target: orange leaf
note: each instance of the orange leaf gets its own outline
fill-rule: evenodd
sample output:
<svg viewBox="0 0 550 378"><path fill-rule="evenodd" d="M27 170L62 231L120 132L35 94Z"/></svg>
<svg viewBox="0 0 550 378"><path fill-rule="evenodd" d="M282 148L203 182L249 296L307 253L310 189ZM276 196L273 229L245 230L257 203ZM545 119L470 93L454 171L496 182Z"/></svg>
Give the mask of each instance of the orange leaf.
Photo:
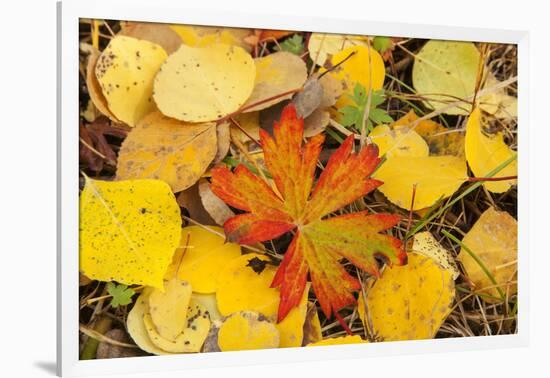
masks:
<svg viewBox="0 0 550 378"><path fill-rule="evenodd" d="M356 302L352 293L360 288L358 280L350 275L339 262L343 257L359 268L378 276L376 257L381 257L389 264L404 265L408 259L398 239L380 233L399 223L399 216L387 214L369 214L365 211L326 218L330 214L338 210L370 192L383 182L368 178L380 162L376 145L368 145L357 153L353 153L354 141L353 136L347 138L329 160L318 181L314 182L316 165L324 139L323 135L315 136L302 146L304 127L302 118L297 118L295 107L291 103L283 110L280 122L275 122L273 136L260 129L260 138L264 153L266 166L274 180L278 194L263 180L240 164L233 173L226 167L217 167L212 170L212 191L229 205L247 212L231 218L223 225L229 241L245 244L251 244L276 238L291 230L296 231L272 283L272 287L280 287L280 301L277 321L283 320L293 307L298 305L303 294L309 273L313 288L323 311L328 318L343 307Z"/></svg>

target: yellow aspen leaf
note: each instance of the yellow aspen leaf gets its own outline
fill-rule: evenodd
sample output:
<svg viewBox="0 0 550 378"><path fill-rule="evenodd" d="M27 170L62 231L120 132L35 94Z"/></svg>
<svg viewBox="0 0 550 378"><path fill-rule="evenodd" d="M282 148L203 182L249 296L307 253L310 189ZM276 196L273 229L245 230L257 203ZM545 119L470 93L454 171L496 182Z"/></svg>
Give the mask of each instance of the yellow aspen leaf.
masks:
<svg viewBox="0 0 550 378"><path fill-rule="evenodd" d="M149 312L148 297L152 289L153 288L145 288L140 296L139 296L128 315L126 323L128 332L133 340L139 348L148 353L159 355L172 354L159 348L151 341L143 320L144 315Z"/></svg>
<svg viewBox="0 0 550 378"><path fill-rule="evenodd" d="M135 38L137 39L146 40L161 46L165 50L168 55L176 51L182 43L182 40L178 34L166 24L146 22L121 22L121 31L118 35L122 35Z"/></svg>
<svg viewBox="0 0 550 378"><path fill-rule="evenodd" d="M208 313L209 318L213 322L221 320L223 316L219 312L217 307L216 294L203 294L193 292L191 298L191 303L196 303L201 305Z"/></svg>
<svg viewBox="0 0 550 378"><path fill-rule="evenodd" d="M481 56L475 45L470 42L429 40L422 48L415 57L412 74L413 84L419 95L426 96L429 100L424 101L425 105L436 110L446 107L449 103L472 96L475 92L479 63ZM471 111L471 104L466 101L458 106L444 110L445 114L466 115Z"/></svg>
<svg viewBox="0 0 550 378"><path fill-rule="evenodd" d="M303 337L302 346L309 344L315 343L322 340L322 334L320 321L316 305L312 302L308 302L306 318L304 324L304 333Z"/></svg>
<svg viewBox="0 0 550 378"><path fill-rule="evenodd" d="M88 58L88 61L86 73L86 83L88 91L90 98L98 111L116 123L120 123L120 122L109 109L107 102L103 93L100 85L95 74L95 68L100 55L99 50L93 49Z"/></svg>
<svg viewBox="0 0 550 378"><path fill-rule="evenodd" d="M99 57L96 66L95 73L110 110L116 118L132 127L144 116L156 108L152 98L154 78L167 56L163 48L155 43L124 36L115 36Z"/></svg>
<svg viewBox="0 0 550 378"><path fill-rule="evenodd" d="M416 190L413 210L417 210L432 206L437 200L451 196L467 179L466 163L463 159L453 156L428 156L424 157L393 157L385 161L372 176L384 182L378 189L394 204L404 209L410 209L414 185L416 185Z"/></svg>
<svg viewBox="0 0 550 378"><path fill-rule="evenodd" d="M387 158L399 156L404 157L427 157L429 154L429 148L427 143L419 134L405 126L396 126L392 128L387 125L378 125L370 132L369 137L378 147L380 156L386 155Z"/></svg>
<svg viewBox="0 0 550 378"><path fill-rule="evenodd" d="M151 318L158 332L162 337L173 341L182 333L186 326L186 315L191 296L192 289L188 282L180 280L175 277L166 282L163 290L157 289L153 289L149 296L149 306Z"/></svg>
<svg viewBox="0 0 550 378"><path fill-rule="evenodd" d="M502 88L495 92L492 92L480 97L479 102L479 108L485 112L492 115L497 118L502 119L509 119L517 117L517 97L508 95L505 88ZM489 74L484 85L485 88L490 88L499 84L500 84L493 74Z"/></svg>
<svg viewBox="0 0 550 378"><path fill-rule="evenodd" d="M451 155L460 157L464 156L464 132L460 132L456 130L447 128L437 122L430 120L423 120L417 123L418 117L412 108L408 113L389 126L392 128L406 127L412 129L426 141L429 147L430 155L435 155L439 156L446 155Z"/></svg>
<svg viewBox="0 0 550 378"><path fill-rule="evenodd" d="M167 184L159 180L134 180L114 182L99 181L86 178L86 183L80 197L80 269L88 278L104 281L115 281L129 285L134 284L147 285L163 289L163 278L179 242L181 234L181 220L180 209L171 190Z"/></svg>
<svg viewBox="0 0 550 378"><path fill-rule="evenodd" d="M416 233L413 238L412 250L416 253L431 258L444 268L452 272L453 279L455 280L460 276L460 272L452 254L439 243L429 231Z"/></svg>
<svg viewBox="0 0 550 378"><path fill-rule="evenodd" d="M180 246L174 256L173 263L169 270L173 271L176 276L181 280L189 282L194 292L206 294L216 292L216 283L221 271L235 259L241 256L241 249L238 244L225 242L224 232L222 228L214 226L189 226L182 229L182 233Z"/></svg>
<svg viewBox="0 0 550 378"><path fill-rule="evenodd" d="M353 101L350 98L357 83L361 84L367 90L380 90L383 86L385 75L385 68L383 60L379 53L371 47L361 45L346 48L333 55L330 60L330 65L334 66L349 57L345 62L340 65L334 70L327 74L343 82L344 92L339 98L336 103L336 107L339 109L347 105L353 105ZM320 72L326 71L326 68L321 68Z"/></svg>
<svg viewBox="0 0 550 378"><path fill-rule="evenodd" d="M283 348L288 347L297 347L302 346L302 343L304 335L304 325L307 313L308 305L308 296L310 284L308 283L298 306L292 309L286 317L280 322L275 325L280 334L280 343L279 347Z"/></svg>
<svg viewBox="0 0 550 378"><path fill-rule="evenodd" d="M382 275L367 292L366 304L368 309L368 319L365 318L365 301L361 294L358 303L358 310L360 318L365 322L370 322L377 337L384 341L412 340L433 338L443 322L450 312L455 296L455 287L451 271L442 267L431 258L413 253L409 253L408 265L398 266L385 270Z"/></svg>
<svg viewBox="0 0 550 378"><path fill-rule="evenodd" d="M190 303L186 316L182 314L186 327L182 333L178 335L175 340L171 340L164 338L159 334L150 314L146 312L143 316L143 322L151 342L158 348L165 352L176 353L195 353L200 352L202 346L207 336L210 329L210 321L208 315L206 315L204 307L196 303L194 304Z"/></svg>
<svg viewBox="0 0 550 378"><path fill-rule="evenodd" d="M354 344L367 343L367 341L363 340L360 336L356 335L351 336L347 335L347 336L336 337L323 339L323 340L306 345L307 347L320 346L341 345L350 344Z"/></svg>
<svg viewBox="0 0 550 378"><path fill-rule="evenodd" d="M276 318L279 304L279 290L275 288L270 287L276 272L276 266L269 264L270 260L267 256L255 253L249 253L241 256L231 261L219 274L216 294L220 313L225 316L235 312L244 311L253 311L261 313L267 318L271 319Z"/></svg>
<svg viewBox="0 0 550 378"><path fill-rule="evenodd" d="M308 48L310 57L314 63L323 67L328 58L347 48L359 45L362 46L366 46L368 42L367 38L363 36L318 33L312 33L308 42Z"/></svg>
<svg viewBox="0 0 550 378"><path fill-rule="evenodd" d="M242 311L231 315L224 321L219 330L218 337L218 344L221 351L229 351L248 350L277 348L279 345L279 333L274 324L270 322L259 313L250 311Z"/></svg>
<svg viewBox="0 0 550 378"><path fill-rule="evenodd" d="M206 47L218 43L222 43L230 45L238 46L250 52L251 46L243 40L248 36L252 34L252 30L243 28L225 28L205 26L181 25L173 25L168 26L177 33L186 45L194 47Z"/></svg>
<svg viewBox="0 0 550 378"><path fill-rule="evenodd" d="M201 177L215 157L218 148L217 144L216 127L215 123L189 124L164 116L158 112L153 112L144 118L129 132L120 149L117 164L117 179L126 179L147 178L160 179L168 183L174 192L182 191L193 185Z"/></svg>
<svg viewBox="0 0 550 378"><path fill-rule="evenodd" d="M253 90L256 70L252 57L242 48L225 44L213 44L206 47L191 47L183 44L175 53L170 55L155 78L153 97L160 111L167 116L187 122L207 122L217 120L239 109L249 97Z"/></svg>
<svg viewBox="0 0 550 378"><path fill-rule="evenodd" d="M256 74L254 86L254 90L246 102L245 106L250 105L257 102L288 91L301 88L307 79L307 69L304 62L300 57L288 52L277 52L261 58L256 58L254 61L256 68ZM258 105L247 109L246 112L258 111L267 108L284 100L292 97L292 93Z"/></svg>
<svg viewBox="0 0 550 378"><path fill-rule="evenodd" d="M517 292L517 284L513 281L517 280L517 265L518 231L517 221L505 211L498 211L490 206L480 217L463 239L462 243L479 258L490 272L504 294L513 295ZM474 285L476 291L494 297L499 297L498 291L494 284L474 258L462 248L458 256L464 267L468 277ZM490 297L482 297L487 301L491 302L495 301Z"/></svg>
<svg viewBox="0 0 550 378"><path fill-rule="evenodd" d="M469 166L476 177L484 177L503 163L517 154L504 141L502 132L492 136L487 136L482 129L482 120L479 108L476 108L470 115L466 124L465 153ZM507 191L512 186L517 184L517 180L494 181L487 181L483 183L486 189L494 193L502 193ZM500 177L517 176L517 160L514 160L492 177L496 178Z"/></svg>

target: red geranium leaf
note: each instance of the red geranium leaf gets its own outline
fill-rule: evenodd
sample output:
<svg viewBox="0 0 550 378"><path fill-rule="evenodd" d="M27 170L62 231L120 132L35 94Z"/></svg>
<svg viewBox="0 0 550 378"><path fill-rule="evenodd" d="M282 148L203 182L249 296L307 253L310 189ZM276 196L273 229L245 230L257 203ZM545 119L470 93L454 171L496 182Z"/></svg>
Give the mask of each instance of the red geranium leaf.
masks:
<svg viewBox="0 0 550 378"><path fill-rule="evenodd" d="M344 258L359 268L374 275L378 275L377 257L384 259L390 266L407 264L407 256L402 247L401 241L382 232L396 225L399 221L399 216L387 214L369 214L365 211L333 217L327 216L370 192L383 183L369 178L380 162L376 145L368 145L357 153L353 153L354 141L353 136L348 137L331 157L315 185L315 170L324 139L322 135L313 137L304 146L303 141L303 119L297 117L294 105L290 104L283 110L280 122L275 123L272 137L261 129L260 138L264 153L266 165L275 183L276 190L241 164L232 172L223 166L212 169L212 191L230 205L247 212L229 219L223 226L229 240L243 244L251 244L272 239L294 229L296 233L287 250L272 283L272 287L280 287L279 322L300 302L309 275L314 291L327 318L342 308L355 302L353 292L361 288L359 282L345 270L341 263Z"/></svg>

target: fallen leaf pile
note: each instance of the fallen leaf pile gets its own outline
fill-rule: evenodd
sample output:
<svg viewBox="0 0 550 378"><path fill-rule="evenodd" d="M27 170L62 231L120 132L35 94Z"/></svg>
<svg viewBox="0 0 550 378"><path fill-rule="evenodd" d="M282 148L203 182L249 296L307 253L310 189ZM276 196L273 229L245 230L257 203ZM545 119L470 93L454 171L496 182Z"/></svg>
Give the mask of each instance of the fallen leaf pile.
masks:
<svg viewBox="0 0 550 378"><path fill-rule="evenodd" d="M82 359L317 346L513 333L517 311L517 109L515 48L506 45L257 29L81 19L80 46L80 172L79 264L81 355Z"/></svg>

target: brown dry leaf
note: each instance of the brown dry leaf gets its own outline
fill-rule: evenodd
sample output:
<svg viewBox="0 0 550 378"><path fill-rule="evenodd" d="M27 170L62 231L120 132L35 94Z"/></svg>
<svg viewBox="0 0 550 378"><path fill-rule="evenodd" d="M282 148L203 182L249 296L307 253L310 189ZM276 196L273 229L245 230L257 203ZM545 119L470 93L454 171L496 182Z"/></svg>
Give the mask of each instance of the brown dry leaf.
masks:
<svg viewBox="0 0 550 378"><path fill-rule="evenodd" d="M210 215L203 205L199 193L199 188L198 182L193 185L185 190L178 193L177 200L179 206L185 208L188 212L190 217L195 221L203 225L216 225L217 223Z"/></svg>
<svg viewBox="0 0 550 378"><path fill-rule="evenodd" d="M322 338L321 326L316 305L312 302L308 302L306 317L303 328L303 337L302 346L318 342L323 339Z"/></svg>
<svg viewBox="0 0 550 378"><path fill-rule="evenodd" d="M216 164L220 162L224 159L228 152L230 147L230 125L227 121L222 123L216 126L217 144L218 148L213 162Z"/></svg>
<svg viewBox="0 0 550 378"><path fill-rule="evenodd" d="M314 77L310 77L305 83L302 90L293 97L292 100L296 108L297 115L300 117L305 118L311 114L320 106L324 96L323 87L319 81Z"/></svg>
<svg viewBox="0 0 550 378"><path fill-rule="evenodd" d="M143 356L144 354L140 349L134 348L125 347L117 345L114 345L106 341L101 341L98 345L96 355L96 359L105 359L126 357L130 357ZM116 328L117 329L112 329L106 332L104 336L115 341L127 344L131 344L131 341L127 334L123 330Z"/></svg>
<svg viewBox="0 0 550 378"><path fill-rule="evenodd" d="M497 211L491 206L481 216L462 240L463 244L482 261L485 266L493 276L502 292L511 296L517 292L517 285L515 281L517 277L518 226L516 220L511 215L504 211ZM486 301L493 302L499 297L497 288L481 267L467 251L462 249L458 257L465 269L468 277L474 285L476 291L484 294L488 294L492 297L483 297Z"/></svg>
<svg viewBox="0 0 550 378"><path fill-rule="evenodd" d="M174 192L185 190L199 180L214 158L218 149L216 137L216 127L215 123L189 124L166 117L158 112L153 112L143 119L128 135L120 149L117 167L117 179L144 178L162 179L168 183Z"/></svg>
<svg viewBox="0 0 550 378"><path fill-rule="evenodd" d="M408 113L390 125L392 128L401 127L414 128L414 131L422 137L428 144L431 155L452 155L460 157L464 157L464 143L465 133L457 130L447 128L438 123L431 120L424 120L415 125L418 117L412 108Z"/></svg>
<svg viewBox="0 0 550 378"><path fill-rule="evenodd" d="M304 137L311 137L321 133L325 130L330 121L330 113L323 109L317 109L310 115L304 119Z"/></svg>
<svg viewBox="0 0 550 378"><path fill-rule="evenodd" d="M108 104L110 110L116 118L130 126L134 126L147 114L155 109L155 105L152 99L153 87L153 80L167 56L163 48L155 43L124 36L115 36L99 57L96 65L95 74Z"/></svg>
<svg viewBox="0 0 550 378"><path fill-rule="evenodd" d="M178 34L166 24L142 22L121 22L122 31L118 34L138 39L146 40L161 46L168 54L170 54L176 51L182 43L182 40Z"/></svg>
<svg viewBox="0 0 550 378"><path fill-rule="evenodd" d="M338 99L342 94L344 90L343 82L337 79L332 76L327 74L322 76L319 80L319 82L323 88L323 97L321 101L321 106L326 108L335 105Z"/></svg>
<svg viewBox="0 0 550 378"><path fill-rule="evenodd" d="M107 101L104 96L100 85L95 74L95 69L100 53L100 52L94 48L88 58L88 62L86 70L86 83L89 95L92 102L97 110L102 114L106 116L114 122L119 123L120 122L109 109Z"/></svg>
<svg viewBox="0 0 550 378"><path fill-rule="evenodd" d="M221 226L231 217L235 216L235 213L218 197L214 194L210 188L210 185L206 179L201 179L198 183L198 191L202 204L204 208L216 223Z"/></svg>
<svg viewBox="0 0 550 378"><path fill-rule="evenodd" d="M288 91L301 88L306 81L307 77L307 69L305 63L300 57L288 52L277 52L261 58L256 58L254 61L256 68L256 76L254 85L254 89L244 106L250 105L257 102ZM246 112L250 112L265 109L284 100L292 97L292 93L287 96L279 97L275 99L247 109Z"/></svg>

